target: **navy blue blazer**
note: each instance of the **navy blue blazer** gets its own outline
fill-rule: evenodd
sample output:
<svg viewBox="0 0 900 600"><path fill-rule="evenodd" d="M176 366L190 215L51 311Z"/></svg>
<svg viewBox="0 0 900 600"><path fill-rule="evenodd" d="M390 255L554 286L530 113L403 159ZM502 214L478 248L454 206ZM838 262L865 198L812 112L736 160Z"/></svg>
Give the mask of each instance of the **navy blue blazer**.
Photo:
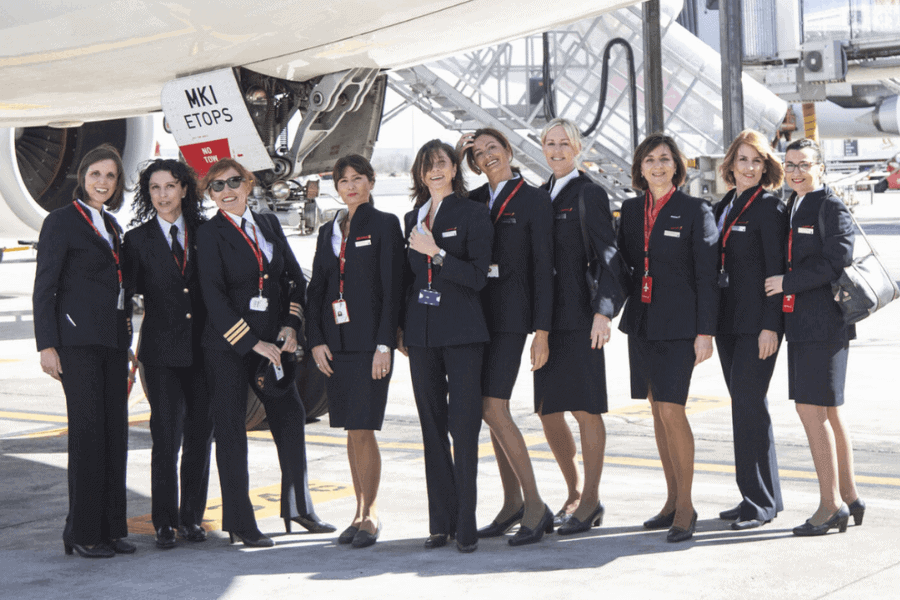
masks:
<svg viewBox="0 0 900 600"><path fill-rule="evenodd" d="M264 311L250 310L250 299L259 295L258 278L258 262L251 248L234 223L220 212L197 230L197 254L202 296L208 311L208 319L202 337L202 347L223 351L231 348L241 356L249 353L258 341L275 342L281 327L289 326L300 332L302 313L305 303L306 281L275 214L252 214L264 238L273 245L273 258L271 262L264 259L265 276L262 295L268 300L268 308Z"/></svg>
<svg viewBox="0 0 900 600"><path fill-rule="evenodd" d="M44 221L39 236L36 271L33 295L33 312L37 350L62 346L77 346L98 345L126 351L131 345L131 297L126 293L125 310L118 310L119 283L115 261L108 243L98 235L72 203L51 212ZM113 241L119 251L122 268L126 268L122 254L121 228L113 216L104 211L105 219L114 232Z"/></svg>
<svg viewBox="0 0 900 600"><path fill-rule="evenodd" d="M784 240L787 233L787 219L784 203L776 196L763 190L750 207L740 214L751 197L759 190L758 186L744 192L735 202L725 221L723 233L733 224L725 249L725 271L728 275L730 285L720 289L719 311L717 333L724 334L758 334L763 329L783 333L782 296L766 297L764 279L784 272ZM714 214L716 223L736 193L733 188L715 207ZM722 245L721 238L719 244L720 254ZM717 264L721 266L721 257Z"/></svg>
<svg viewBox="0 0 900 600"><path fill-rule="evenodd" d="M710 205L704 200L692 197L676 190L657 217L650 237L649 252L650 275L653 281L651 304L641 302L641 280L644 274L644 195L624 201L621 211L621 222L618 237L620 250L632 271L633 291L626 302L619 328L627 334L644 336L649 340L693 339L698 335L714 335L716 331L719 296L717 277L718 251L718 233Z"/></svg>
<svg viewBox="0 0 900 600"><path fill-rule="evenodd" d="M183 275L176 261L156 217L125 233L125 242L129 291L143 295L145 312L142 323L137 356L144 365L175 367L188 367L193 364L195 355L200 349L200 339L206 320L206 308L202 301L197 267L196 230L188 228L188 258ZM183 244L183 232L179 232L179 243Z"/></svg>
<svg viewBox="0 0 900 600"><path fill-rule="evenodd" d="M307 311L306 332L310 348L326 343L331 351L372 352L380 344L395 348L396 344L404 261L403 236L398 218L391 214L380 211L367 202L358 207L350 225L345 251L345 275L344 296L350 321L341 325L335 323L332 302L339 299L340 279L339 258L335 255L332 245L333 219L319 228L312 275L307 290Z"/></svg>
<svg viewBox="0 0 900 600"><path fill-rule="evenodd" d="M608 195L583 172L566 184L552 203L554 224L553 238L554 244L554 265L555 269L552 330L590 330L594 314L598 313L612 319L617 312L613 304L614 291L618 285L613 269L617 250ZM586 220L588 237L603 265L599 294L592 306L585 276L588 262L587 250L584 246L581 224L582 217ZM583 194L586 215L579 214L579 197ZM543 187L549 190L553 182L552 178Z"/></svg>
<svg viewBox="0 0 900 600"><path fill-rule="evenodd" d="M507 182L498 195L490 212L494 232L491 262L498 265L498 277L489 277L481 295L489 331L525 334L538 330L549 331L552 325L553 309L553 252L552 209L547 191L531 186L520 177ZM470 200L487 204L491 198L489 184L485 184L469 194ZM500 208L521 181L521 186L500 215Z"/></svg>
<svg viewBox="0 0 900 600"><path fill-rule="evenodd" d="M788 342L826 341L855 338L855 327L846 325L839 307L832 295L831 282L839 278L843 268L852 264L854 237L852 220L848 210L841 200L827 186L823 189L806 195L793 217L791 227L793 237L792 270L784 270L783 289L785 294L795 294L794 312L785 314L785 335ZM789 216L796 199L796 194L792 194L786 211ZM787 238L785 238L785 255L787 258Z"/></svg>
<svg viewBox="0 0 900 600"><path fill-rule="evenodd" d="M486 206L452 194L443 199L432 227L435 243L447 253L441 266L433 266L433 288L441 293L440 305L436 307L418 303L419 292L428 288L427 257L408 248L401 319L405 345L419 347L437 347L488 342L489 336L479 292L485 287L491 256L493 230ZM417 207L404 216L406 240L417 223Z"/></svg>

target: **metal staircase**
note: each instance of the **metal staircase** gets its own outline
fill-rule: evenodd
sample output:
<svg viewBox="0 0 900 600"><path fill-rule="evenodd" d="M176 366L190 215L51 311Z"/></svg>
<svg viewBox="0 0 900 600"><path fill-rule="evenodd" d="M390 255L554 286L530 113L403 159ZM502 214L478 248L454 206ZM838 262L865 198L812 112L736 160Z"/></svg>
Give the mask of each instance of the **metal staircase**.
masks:
<svg viewBox="0 0 900 600"><path fill-rule="evenodd" d="M537 136L546 122L543 98L543 42L540 34L420 66L390 72L388 84L404 101L384 115L385 122L409 106L416 106L449 130L468 131L484 126L494 127L506 135L515 148L517 161L541 180L550 176ZM674 136L688 158L723 153L719 54L670 18L664 15L662 40L666 132ZM559 115L574 120L583 131L594 118L599 101L603 48L613 38L624 38L631 46L635 56L639 132L643 130L644 117L642 75L642 20L640 7L629 7L595 18L583 20L549 33L552 89ZM607 189L613 201L633 196L630 174L632 149L627 66L623 49L613 48L609 68L607 100L598 127L583 141L582 159L589 164L588 173ZM745 125L773 135L787 110L787 105L753 79L744 76Z"/></svg>

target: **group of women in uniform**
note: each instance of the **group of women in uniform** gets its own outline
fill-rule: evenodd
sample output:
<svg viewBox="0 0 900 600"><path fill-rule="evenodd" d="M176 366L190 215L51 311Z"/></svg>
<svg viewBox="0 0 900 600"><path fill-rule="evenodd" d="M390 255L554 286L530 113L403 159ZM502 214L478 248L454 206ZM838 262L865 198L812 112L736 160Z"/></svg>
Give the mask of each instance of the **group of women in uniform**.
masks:
<svg viewBox="0 0 900 600"><path fill-rule="evenodd" d="M435 139L419 149L412 170L414 208L402 219L374 208L375 173L366 158L352 154L337 161L332 178L345 209L319 230L311 280L307 283L275 215L252 212L246 205L254 176L233 158L218 161L198 184L190 168L176 161L155 160L141 172L134 203L136 227L124 235L110 212L121 204L125 180L117 151L104 145L84 156L73 203L48 215L41 232L34 295L36 339L44 371L63 382L69 417L69 512L63 537L66 552L99 558L136 550L125 539L125 471L131 294L144 294L145 314L138 348L151 408L153 521L160 549L207 539L203 526L213 431L223 502L222 528L252 547L274 545L257 527L250 498L244 413L248 383L265 405L282 472L281 513L288 533L293 522L317 534L337 530L317 517L308 491L303 407L294 384L294 359L303 323L315 366L326 376L331 426L344 428L357 511L337 542L359 548L374 544L383 528L376 507L382 464L374 432L382 427L396 349L408 357L423 437L430 531L424 547L437 549L454 539L460 552L474 552L480 538L503 536L518 524L511 546L538 543L546 533L575 534L602 524L605 510L598 494L605 452L607 399L604 348L624 298L620 330L627 334L632 397L649 399L668 495L659 513L643 524L648 529L667 528L670 543L691 539L698 519L691 498L695 444L685 410L693 367L712 356L714 339L732 402L736 475L742 502L719 515L739 530L765 525L783 508L766 394L782 336L788 340L790 391L808 436L821 491L820 507L794 534L820 535L835 527L844 532L850 515L861 525L865 507L854 484L852 448L840 411L852 328L845 326L829 285L851 260L853 239L848 211L823 182L822 152L807 139L789 145L783 168L760 133L745 130L727 152L721 174L734 188L715 208L678 190L686 175L686 162L672 137L653 133L635 149L631 184L643 194L623 203L617 234L606 192L577 167L581 134L572 122L554 118L540 138L552 177L541 188L529 185L514 166L511 144L500 131L484 128L462 137L456 148ZM511 416L510 401L529 333L535 409L567 487L567 497L555 514L542 499L522 434ZM478 442L482 419L488 425L503 487L503 503L490 524L478 530L475 519ZM584 475L578 471L576 442L564 414L570 411L579 427ZM489 182L467 193L461 163ZM793 194L786 208L773 193L786 175ZM219 209L208 221L201 210L204 191ZM599 263L599 277L585 278L588 265Z"/></svg>

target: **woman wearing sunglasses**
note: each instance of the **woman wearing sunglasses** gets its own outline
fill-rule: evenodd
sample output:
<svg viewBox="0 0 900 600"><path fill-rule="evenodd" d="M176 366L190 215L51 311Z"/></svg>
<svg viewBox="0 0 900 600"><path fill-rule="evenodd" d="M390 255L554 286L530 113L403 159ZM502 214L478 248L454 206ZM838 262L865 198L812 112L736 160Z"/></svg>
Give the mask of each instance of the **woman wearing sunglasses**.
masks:
<svg viewBox="0 0 900 600"><path fill-rule="evenodd" d="M306 281L275 215L260 215L248 209L247 202L254 176L238 162L227 157L214 164L201 183L220 211L197 231L197 250L202 294L208 310L208 321L202 337L215 425L216 452L223 502L222 528L249 546L273 546L274 542L259 531L250 499L245 420L248 383L252 385L265 408L282 471L281 512L288 533L293 520L313 533L332 533L336 528L318 519L308 491L304 433L305 411L285 361L296 349L304 302Z"/></svg>
<svg viewBox="0 0 900 600"><path fill-rule="evenodd" d="M796 401L796 408L807 435L820 489L820 504L812 516L792 532L799 536L822 536L833 527L844 533L851 514L856 525L862 524L865 507L855 485L852 447L848 429L841 416L850 340L855 338L855 326L845 324L841 311L834 299L830 285L852 261L854 238L852 221L848 210L843 203L823 181L824 168L820 147L813 140L801 139L787 145L784 163L787 181L793 192L788 203L790 227L786 243L787 273L766 278L765 287L768 296L781 296L788 350L789 396Z"/></svg>

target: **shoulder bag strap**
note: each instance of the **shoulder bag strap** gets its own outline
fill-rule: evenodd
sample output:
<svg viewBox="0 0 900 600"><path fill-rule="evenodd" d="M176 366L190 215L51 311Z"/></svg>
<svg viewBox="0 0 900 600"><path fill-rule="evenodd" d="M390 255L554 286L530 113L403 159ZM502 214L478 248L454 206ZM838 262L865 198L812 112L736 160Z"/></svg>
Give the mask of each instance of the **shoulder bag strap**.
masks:
<svg viewBox="0 0 900 600"><path fill-rule="evenodd" d="M591 244L587 231L584 197L584 188L583 186L579 193L579 197L578 202L580 226L585 250L589 263L593 262L596 258L596 254Z"/></svg>

